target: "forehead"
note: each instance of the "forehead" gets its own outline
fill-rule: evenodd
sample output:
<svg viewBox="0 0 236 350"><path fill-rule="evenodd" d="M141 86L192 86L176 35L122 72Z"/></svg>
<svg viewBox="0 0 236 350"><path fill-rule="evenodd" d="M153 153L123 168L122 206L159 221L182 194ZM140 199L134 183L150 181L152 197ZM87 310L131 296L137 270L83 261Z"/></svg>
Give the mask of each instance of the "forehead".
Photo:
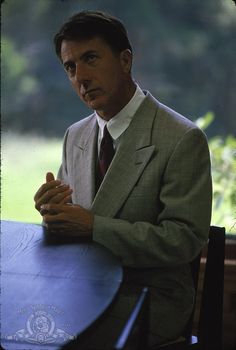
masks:
<svg viewBox="0 0 236 350"><path fill-rule="evenodd" d="M99 37L96 37L91 39L85 40L80 40L76 41L72 40L63 40L61 46L61 57L62 61L71 56L76 56L80 57L81 56L85 53L89 51L95 51L101 53L112 52L109 46L103 39Z"/></svg>

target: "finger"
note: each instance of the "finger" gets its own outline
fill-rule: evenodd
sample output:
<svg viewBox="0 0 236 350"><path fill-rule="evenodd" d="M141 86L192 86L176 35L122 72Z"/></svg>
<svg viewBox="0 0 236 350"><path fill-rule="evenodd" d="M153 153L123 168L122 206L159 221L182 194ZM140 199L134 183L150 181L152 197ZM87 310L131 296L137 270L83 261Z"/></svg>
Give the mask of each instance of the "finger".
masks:
<svg viewBox="0 0 236 350"><path fill-rule="evenodd" d="M66 197L59 203L56 204L65 205L71 205L69 206L73 205L72 202L72 201L71 195L70 195ZM45 209L45 205L41 205L40 208L40 214L43 216L47 214L50 214L48 209ZM52 214L54 213L55 215L56 211L52 209L51 209Z"/></svg>
<svg viewBox="0 0 236 350"><path fill-rule="evenodd" d="M47 183L44 183L39 189L36 193L34 197L35 202L36 201L46 192L51 189L60 185L61 183L61 181L59 180L54 180Z"/></svg>
<svg viewBox="0 0 236 350"><path fill-rule="evenodd" d="M64 227L62 227L62 222L58 222L54 221L56 222L45 222L45 225L49 232L52 233L60 234L60 233L64 232Z"/></svg>
<svg viewBox="0 0 236 350"><path fill-rule="evenodd" d="M46 181L47 183L55 180L55 178L53 174L54 173L48 172L46 175Z"/></svg>
<svg viewBox="0 0 236 350"><path fill-rule="evenodd" d="M45 223L46 226L50 234L51 233L60 235L61 234L69 236L77 236L82 237L86 236L79 228L77 224L75 224L65 221L57 221L53 222L49 222Z"/></svg>
<svg viewBox="0 0 236 350"><path fill-rule="evenodd" d="M61 222L61 220L66 221L64 220L69 221L69 218L71 210L73 211L74 205L69 203L67 204L55 204L47 203L49 204L45 204L41 205L40 210L45 220L54 221L57 219L57 215L61 214L59 218ZM76 208L78 207L80 206L76 206Z"/></svg>
<svg viewBox="0 0 236 350"><path fill-rule="evenodd" d="M68 189L68 190L63 191L55 195L51 198L49 202L53 204L63 204L67 203L68 199L68 197L71 198L71 195L73 191L72 189ZM65 198L67 198L65 202L64 203Z"/></svg>
<svg viewBox="0 0 236 350"><path fill-rule="evenodd" d="M46 223L46 227L51 229L60 231L64 230L62 231L68 230L68 223L64 221L63 223L62 221L60 222L54 221L56 222L50 222Z"/></svg>
<svg viewBox="0 0 236 350"><path fill-rule="evenodd" d="M66 196L64 199L62 199L60 203L57 204L72 204L72 199L71 195Z"/></svg>
<svg viewBox="0 0 236 350"><path fill-rule="evenodd" d="M39 211L42 217L43 216L45 215L48 214L48 211L44 209L40 209Z"/></svg>
<svg viewBox="0 0 236 350"><path fill-rule="evenodd" d="M72 193L72 190L67 188L70 186L66 185L60 185L62 184L55 186L51 189L50 188L44 192L39 198L36 198L36 206L35 204L36 209L40 208L42 204L44 204L48 203L53 200L54 197L59 195L60 193L59 199L54 201L55 203L60 202L61 199L66 196ZM52 182L48 183L48 186L52 184L50 183ZM44 188L46 189L47 187L45 186ZM54 181L53 181L54 183L56 182Z"/></svg>
<svg viewBox="0 0 236 350"><path fill-rule="evenodd" d="M43 204L41 205L40 210L42 210L46 211L49 215L53 215L64 212L64 209L65 205L63 204L64 205L58 204L53 204L49 203L47 204Z"/></svg>
<svg viewBox="0 0 236 350"><path fill-rule="evenodd" d="M62 212L53 214L53 211L50 211L50 214L46 214L43 216L43 220L47 223L63 222L67 221L66 218L65 214Z"/></svg>
<svg viewBox="0 0 236 350"><path fill-rule="evenodd" d="M47 227L49 233L55 235L59 236L63 235L70 236L78 236L78 230L77 230L73 227L68 226L68 223L64 222L52 222L54 223L49 222L51 223L46 223L46 227Z"/></svg>
<svg viewBox="0 0 236 350"><path fill-rule="evenodd" d="M78 205L74 205L71 203L62 204L46 203L48 204L43 204L41 205L41 209L47 210L48 212L53 211L54 213L65 212L63 213L68 213L76 209L77 211L82 208Z"/></svg>

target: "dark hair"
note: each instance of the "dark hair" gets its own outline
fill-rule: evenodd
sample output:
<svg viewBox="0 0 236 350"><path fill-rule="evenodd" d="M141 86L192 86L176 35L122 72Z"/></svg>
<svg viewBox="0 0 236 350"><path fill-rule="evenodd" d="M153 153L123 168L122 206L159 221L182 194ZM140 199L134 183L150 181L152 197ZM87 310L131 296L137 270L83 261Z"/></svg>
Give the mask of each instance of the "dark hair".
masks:
<svg viewBox="0 0 236 350"><path fill-rule="evenodd" d="M69 19L62 27L59 32L55 35L54 40L54 44L56 53L59 58L61 58L61 45L63 40L70 40L74 41L87 40L91 39L95 37L101 37L109 45L113 52L118 53L122 52L123 50L128 49L132 52L132 48L129 41L126 29L120 20L106 13L99 11L82 11Z"/></svg>

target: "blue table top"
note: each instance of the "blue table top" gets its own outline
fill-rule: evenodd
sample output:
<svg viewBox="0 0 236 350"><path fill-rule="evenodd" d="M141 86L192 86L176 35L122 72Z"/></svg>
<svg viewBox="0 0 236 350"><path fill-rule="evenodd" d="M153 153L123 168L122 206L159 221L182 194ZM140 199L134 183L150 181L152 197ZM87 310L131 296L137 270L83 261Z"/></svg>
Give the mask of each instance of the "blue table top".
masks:
<svg viewBox="0 0 236 350"><path fill-rule="evenodd" d="M6 349L58 349L63 344L77 337L89 328L105 311L109 307L117 293L122 280L122 268L117 258L106 248L94 242L82 241L77 239L52 238L45 228L39 225L7 221L1 221L1 283L2 287L1 298L1 344Z"/></svg>

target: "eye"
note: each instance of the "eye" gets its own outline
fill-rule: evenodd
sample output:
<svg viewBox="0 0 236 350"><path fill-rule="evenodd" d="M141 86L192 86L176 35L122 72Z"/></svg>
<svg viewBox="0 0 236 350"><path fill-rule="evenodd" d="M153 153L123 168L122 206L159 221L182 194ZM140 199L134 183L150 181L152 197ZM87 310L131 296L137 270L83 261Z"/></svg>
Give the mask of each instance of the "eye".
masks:
<svg viewBox="0 0 236 350"><path fill-rule="evenodd" d="M66 71L69 75L72 75L74 72L76 68L76 67L75 63L71 62L69 62L65 64L64 67Z"/></svg>
<svg viewBox="0 0 236 350"><path fill-rule="evenodd" d="M85 60L87 63L94 63L98 57L96 54L90 53L86 55Z"/></svg>

